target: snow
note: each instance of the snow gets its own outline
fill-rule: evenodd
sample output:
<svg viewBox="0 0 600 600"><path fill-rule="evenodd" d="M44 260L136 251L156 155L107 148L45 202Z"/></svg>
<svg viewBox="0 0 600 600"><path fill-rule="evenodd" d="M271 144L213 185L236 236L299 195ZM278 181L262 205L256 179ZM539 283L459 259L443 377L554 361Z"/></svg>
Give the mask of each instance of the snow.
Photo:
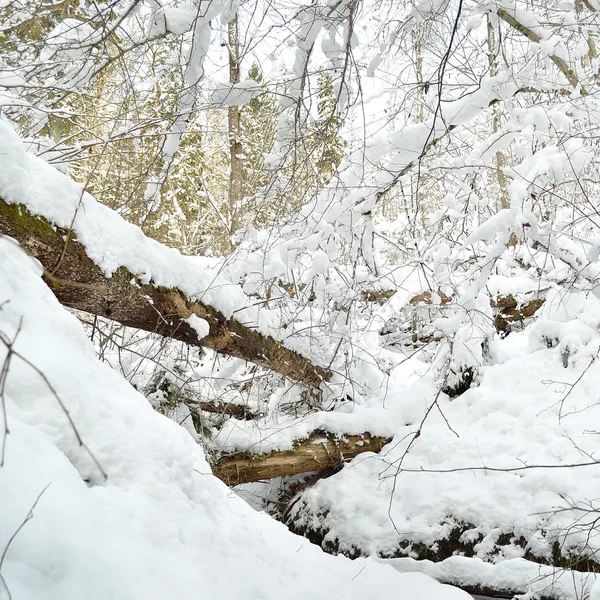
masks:
<svg viewBox="0 0 600 600"><path fill-rule="evenodd" d="M263 92L263 86L254 80L248 79L232 85L222 84L216 87L211 96L211 102L216 105L221 107L240 106L247 104L250 100Z"/></svg>
<svg viewBox="0 0 600 600"><path fill-rule="evenodd" d="M537 291L540 287L539 283L524 275L491 275L487 282L487 288L491 297L513 295L517 296Z"/></svg>
<svg viewBox="0 0 600 600"><path fill-rule="evenodd" d="M199 340L201 340L209 334L210 330L209 324L206 320L201 318L193 314L185 320L196 332Z"/></svg>
<svg viewBox="0 0 600 600"><path fill-rule="evenodd" d="M390 564L400 572L417 572L425 573L441 581L473 587L503 590L516 593L530 593L533 597L538 596L550 595L554 598L577 600L581 597L581 590L591 590L590 600L594 600L594 590L598 590L600 579L596 580L596 575L591 573L563 570L535 564L519 558L510 559L495 565L483 562L479 559L456 556L436 563L426 560L420 562L410 558L382 559L381 563Z"/></svg>
<svg viewBox="0 0 600 600"><path fill-rule="evenodd" d="M280 17L256 13L265 23L245 32L250 57L263 66L265 32L286 31L287 41L275 34L270 51L278 55L267 78L274 92L284 83L276 146L268 161L274 172L309 121L315 76L327 68L338 91L347 41L354 52L347 88L342 84L338 107L350 106L345 125L350 150L336 177L294 217L270 231L250 231L230 259L215 262L182 256L153 242L84 193L82 188L26 152L7 122L0 120L0 195L66 228L73 220L76 237L107 275L126 265L137 281L177 288L328 366L344 381L324 392L320 411L305 415L297 387L287 383L251 393L260 421L225 420L212 443L214 450L283 450L318 428L341 435L366 431L394 439L380 455L367 453L303 494L297 518L327 533L326 541L369 554L402 555L404 541L433 546L459 527L476 558L456 556L435 565L402 557L389 562L399 571L420 571L449 582L586 599L593 577L532 565L524 555L549 561L557 543L564 552L600 551L597 531L577 521L598 508L597 438L600 335L600 246L594 214L598 176L593 144L599 112L594 94L563 94L566 82L549 55L561 56L589 91L599 60L584 60L597 26L570 2L560 2L552 23L535 6L526 12L504 2L500 5L541 38L533 44L517 31L496 38L499 73L491 78L486 48L488 25L499 26L496 6L484 3L466 7L455 43L458 57L467 58L473 71L465 74L462 60L450 59L439 104L436 89L419 94L410 49L422 34L422 80L436 82L445 27L443 0L429 0L392 11L385 20L368 6L350 35L347 20L352 2L329 0L282 10ZM142 596L187 597L193 587L209 596L243 597L242 582L247 581L246 597L289 596L289 582L308 565L359 582L374 564L327 560L313 548L301 559L287 545L306 544L246 508L209 475L204 457L186 435L149 411L145 400L97 363L77 323L59 308L39 281L39 269L2 241L0 292L15 298L0 314L0 330L12 332L21 312L26 318L17 344L48 373L91 448L111 477L104 483L92 458L76 443L58 403L30 367L14 357L7 394L11 431L4 470L30 507L50 474L53 481L7 556L11 585L55 591L77 568L106 595L134 596L134 578L143 580ZM116 25L118 36L144 48L147 36L183 36L168 65L184 67L184 83L163 148L164 169L147 181L146 200L154 208L191 112L242 105L264 91L256 81L225 85L228 51L208 48L240 5L238 0L190 1L162 4L153 1L132 13L134 27ZM85 22L66 18L42 47L42 56L60 61L44 84L65 90L104 63L100 46L92 64L81 64L97 34ZM413 213L405 230L389 228L400 253L387 263L377 208L379 192L394 181L408 211L409 191L425 181L419 214L436 227L424 228ZM511 295L523 304L535 296L546 300L533 321L503 340L493 333L490 298ZM379 329L425 313L434 336L447 335L411 354L391 351ZM0 105L28 104L48 115L47 93L36 99L35 61L20 70L0 72ZM452 401L438 391L450 367L478 366L473 388ZM510 207L497 212L496 183L497 152L503 152ZM215 389L229 400L226 377L241 382L242 362L225 360ZM364 306L361 291L398 290L383 307ZM27 510L18 494L0 500L16 525ZM410 297L430 289L434 304L412 308ZM208 331L208 322L192 316L187 320L201 339ZM450 306L438 307L436 289L454 297ZM423 99L425 122L415 124L415 103ZM371 78L365 90L351 88L361 72ZM381 589L398 585L387 570L380 578ZM345 589L326 584L320 592L337 598ZM239 582L226 571L224 589L217 578L233 562ZM95 571L97 563L113 576L105 583ZM506 248L511 233L517 236L521 249ZM284 284L294 282L298 298L289 298ZM8 269L12 264L25 279L21 284ZM368 28L357 25L365 15L375 20ZM206 365L198 370L207 379L215 374ZM300 595L310 588L307 582L293 588ZM38 122L27 111L19 123ZM287 186L284 173L271 189ZM422 162L423 150L438 139ZM600 596L596 583L590 600Z"/></svg>
<svg viewBox="0 0 600 600"><path fill-rule="evenodd" d="M82 58L90 45L100 40L100 38L88 24L74 19L68 18L61 21L49 34L48 45L42 53L42 59L47 62L57 56L66 61Z"/></svg>
<svg viewBox="0 0 600 600"><path fill-rule="evenodd" d="M383 61L383 57L380 55L376 55L371 61L367 69L367 77L373 77L377 68L381 63Z"/></svg>
<svg viewBox="0 0 600 600"><path fill-rule="evenodd" d="M327 533L326 540L339 541L341 549L359 548L364 553L403 554L398 545L401 540L432 545L457 526L473 537L475 557L494 562L524 556L526 550L514 541L523 535L527 550L542 559L549 560L555 541L567 553L569 548L587 548L590 553L598 551L600 540L584 526L572 526L583 513L586 501L597 496L599 476L595 437L592 424L600 418L600 406L597 400L600 367L595 360L600 346L600 302L591 293L550 293L536 323L523 332L491 341L492 365L482 367L479 384L452 401L437 392L438 386L431 372L417 366L421 362L415 356L392 375L385 396L385 406L374 403L359 408L359 418L371 421L370 432L388 434L390 427L396 427L394 439L379 455L362 455L353 460L350 467L308 489L297 506L297 522L316 525L311 515L321 514L319 524ZM416 372L426 373L409 384L403 380L412 361ZM497 544L501 533L510 533L514 540ZM434 401L438 407L425 416ZM568 499L582 508L573 508ZM587 467L572 467L583 462Z"/></svg>
<svg viewBox="0 0 600 600"><path fill-rule="evenodd" d="M11 542L2 565L0 589L21 600L80 598L160 599L215 598L248 600L358 598L387 595L392 588L408 596L453 600L467 597L462 591L442 585L419 573L402 574L368 559L355 562L328 555L265 515L254 511L212 475L201 449L181 427L152 410L147 400L105 364L99 362L77 319L62 308L42 281L39 264L25 255L13 240L0 240L0 331L4 340L14 340L14 350L2 399L6 407L8 429L4 464L0 469L0 548L4 549L37 500L31 516ZM2 346L0 362L6 362L6 347ZM74 427L85 445L79 445Z"/></svg>

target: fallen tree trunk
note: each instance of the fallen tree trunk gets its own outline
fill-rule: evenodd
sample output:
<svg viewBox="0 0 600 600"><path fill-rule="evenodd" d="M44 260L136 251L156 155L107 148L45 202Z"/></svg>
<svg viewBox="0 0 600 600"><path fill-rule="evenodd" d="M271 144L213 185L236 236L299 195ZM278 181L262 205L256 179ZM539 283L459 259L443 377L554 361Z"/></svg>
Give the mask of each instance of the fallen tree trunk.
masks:
<svg viewBox="0 0 600 600"><path fill-rule="evenodd" d="M361 301L372 302L378 304L383 304L389 300L395 294L397 290L373 291L365 290L361 291L359 297Z"/></svg>
<svg viewBox="0 0 600 600"><path fill-rule="evenodd" d="M185 403L192 404L203 411L215 414L230 415L240 420L254 420L259 416L250 410L247 406L240 404L235 404L227 402L221 403L189 400Z"/></svg>
<svg viewBox="0 0 600 600"><path fill-rule="evenodd" d="M392 439L373 436L369 433L346 436L337 440L333 434L317 430L306 439L296 441L292 451L276 451L262 455L255 455L245 452L240 452L222 456L211 464L214 474L228 485L233 486L278 477L318 471L333 467L340 467L348 460L364 452L378 452Z"/></svg>
<svg viewBox="0 0 600 600"><path fill-rule="evenodd" d="M44 269L44 279L60 302L65 306L108 318L124 325L155 333L196 346L208 347L221 353L256 363L312 387L318 387L331 377L331 372L313 364L305 357L285 347L277 340L246 327L234 319L227 319L211 306L188 299L181 290L156 287L151 284L137 284L134 275L121 266L110 278L106 278L96 264L87 256L84 246L70 238L69 232L54 226L44 218L32 215L23 205L9 204L0 198L0 234L12 237L32 256L39 260ZM210 333L200 341L195 329L185 321L193 314L209 322Z"/></svg>
<svg viewBox="0 0 600 600"><path fill-rule="evenodd" d="M496 303L492 300L491 304L493 308L498 308L498 313L494 320L494 325L497 331L502 332L507 332L511 323L522 322L526 319L532 317L541 307L545 303L545 298L536 298L520 304L511 296L507 296L503 298L499 297Z"/></svg>

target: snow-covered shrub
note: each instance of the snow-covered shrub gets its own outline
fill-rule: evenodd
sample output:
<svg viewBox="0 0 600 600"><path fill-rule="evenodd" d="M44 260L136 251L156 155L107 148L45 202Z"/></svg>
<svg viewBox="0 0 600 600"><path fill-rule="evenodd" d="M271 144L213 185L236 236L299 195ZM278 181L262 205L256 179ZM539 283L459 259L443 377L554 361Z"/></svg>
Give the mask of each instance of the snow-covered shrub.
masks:
<svg viewBox="0 0 600 600"><path fill-rule="evenodd" d="M435 363L440 373L442 391L452 398L460 395L477 383L480 369L488 357L488 344L493 332L490 303L488 294L480 293L477 297L463 305L457 303L449 308L448 316L437 319L434 324L444 335Z"/></svg>

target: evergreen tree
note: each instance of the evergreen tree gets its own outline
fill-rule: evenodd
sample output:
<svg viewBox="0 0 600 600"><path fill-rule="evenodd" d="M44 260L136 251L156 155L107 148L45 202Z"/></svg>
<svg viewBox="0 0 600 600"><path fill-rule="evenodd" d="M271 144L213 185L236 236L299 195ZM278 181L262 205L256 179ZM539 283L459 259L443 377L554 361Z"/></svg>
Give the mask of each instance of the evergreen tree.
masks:
<svg viewBox="0 0 600 600"><path fill-rule="evenodd" d="M325 72L318 76L318 100L317 109L318 119L313 126L312 134L317 152L317 156L315 165L320 182L327 184L336 171L344 156L347 144L340 134L340 130L343 124L343 119L337 110L338 101L334 91L333 83L329 73Z"/></svg>

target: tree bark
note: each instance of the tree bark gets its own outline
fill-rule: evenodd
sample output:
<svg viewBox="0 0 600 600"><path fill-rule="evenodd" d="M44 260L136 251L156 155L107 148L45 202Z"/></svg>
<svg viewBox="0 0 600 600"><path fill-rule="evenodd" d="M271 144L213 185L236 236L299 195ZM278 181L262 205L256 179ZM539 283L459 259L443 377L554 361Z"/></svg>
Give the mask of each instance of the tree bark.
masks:
<svg viewBox="0 0 600 600"><path fill-rule="evenodd" d="M496 176L500 192L499 203L496 209L510 209L510 201L507 178L503 170L505 164L504 153L500 150L495 153L496 165ZM490 75L495 78L498 74L498 61L497 56L498 52L497 39L498 37L495 26L489 14L487 16L487 26L488 34L487 38L488 52L488 62L490 70ZM492 120L492 131L495 135L500 129L501 121L500 104L495 104L492 108L493 119Z"/></svg>
<svg viewBox="0 0 600 600"><path fill-rule="evenodd" d="M71 238L71 233L56 227L42 217L33 216L23 205L8 204L0 197L0 234L12 237L32 256L39 260L44 269L44 279L60 302L65 306L111 319L124 325L155 333L196 346L206 347L230 356L248 360L312 387L318 387L332 376L330 370L314 365L307 358L285 347L275 339L246 327L234 319L228 319L213 307L187 298L181 290L160 288L150 284L136 284L134 275L121 266L110 278L106 278L96 264L87 256L84 246ZM185 322L192 315L205 319L210 325L209 335L199 340L195 329Z"/></svg>
<svg viewBox="0 0 600 600"><path fill-rule="evenodd" d="M262 455L253 455L246 452L240 452L222 456L211 465L214 474L228 485L233 486L278 477L318 471L333 467L340 467L348 460L364 452L378 452L392 439L373 436L369 433L347 436L337 440L333 434L316 430L307 439L297 441L292 451L276 451Z"/></svg>
<svg viewBox="0 0 600 600"><path fill-rule="evenodd" d="M228 128L230 164L229 188L228 192L230 228L230 237L235 233L239 226L238 219L241 202L243 198L243 159L241 158L243 151L241 140L241 118L239 106L229 106L228 111ZM228 24L229 77L230 84L234 85L240 82L240 51L238 25L238 16L236 15Z"/></svg>
<svg viewBox="0 0 600 600"><path fill-rule="evenodd" d="M224 415L230 415L239 420L252 420L257 419L259 415L251 411L247 406L240 404L235 404L226 402L222 403L188 400L185 404L190 404L205 412Z"/></svg>

